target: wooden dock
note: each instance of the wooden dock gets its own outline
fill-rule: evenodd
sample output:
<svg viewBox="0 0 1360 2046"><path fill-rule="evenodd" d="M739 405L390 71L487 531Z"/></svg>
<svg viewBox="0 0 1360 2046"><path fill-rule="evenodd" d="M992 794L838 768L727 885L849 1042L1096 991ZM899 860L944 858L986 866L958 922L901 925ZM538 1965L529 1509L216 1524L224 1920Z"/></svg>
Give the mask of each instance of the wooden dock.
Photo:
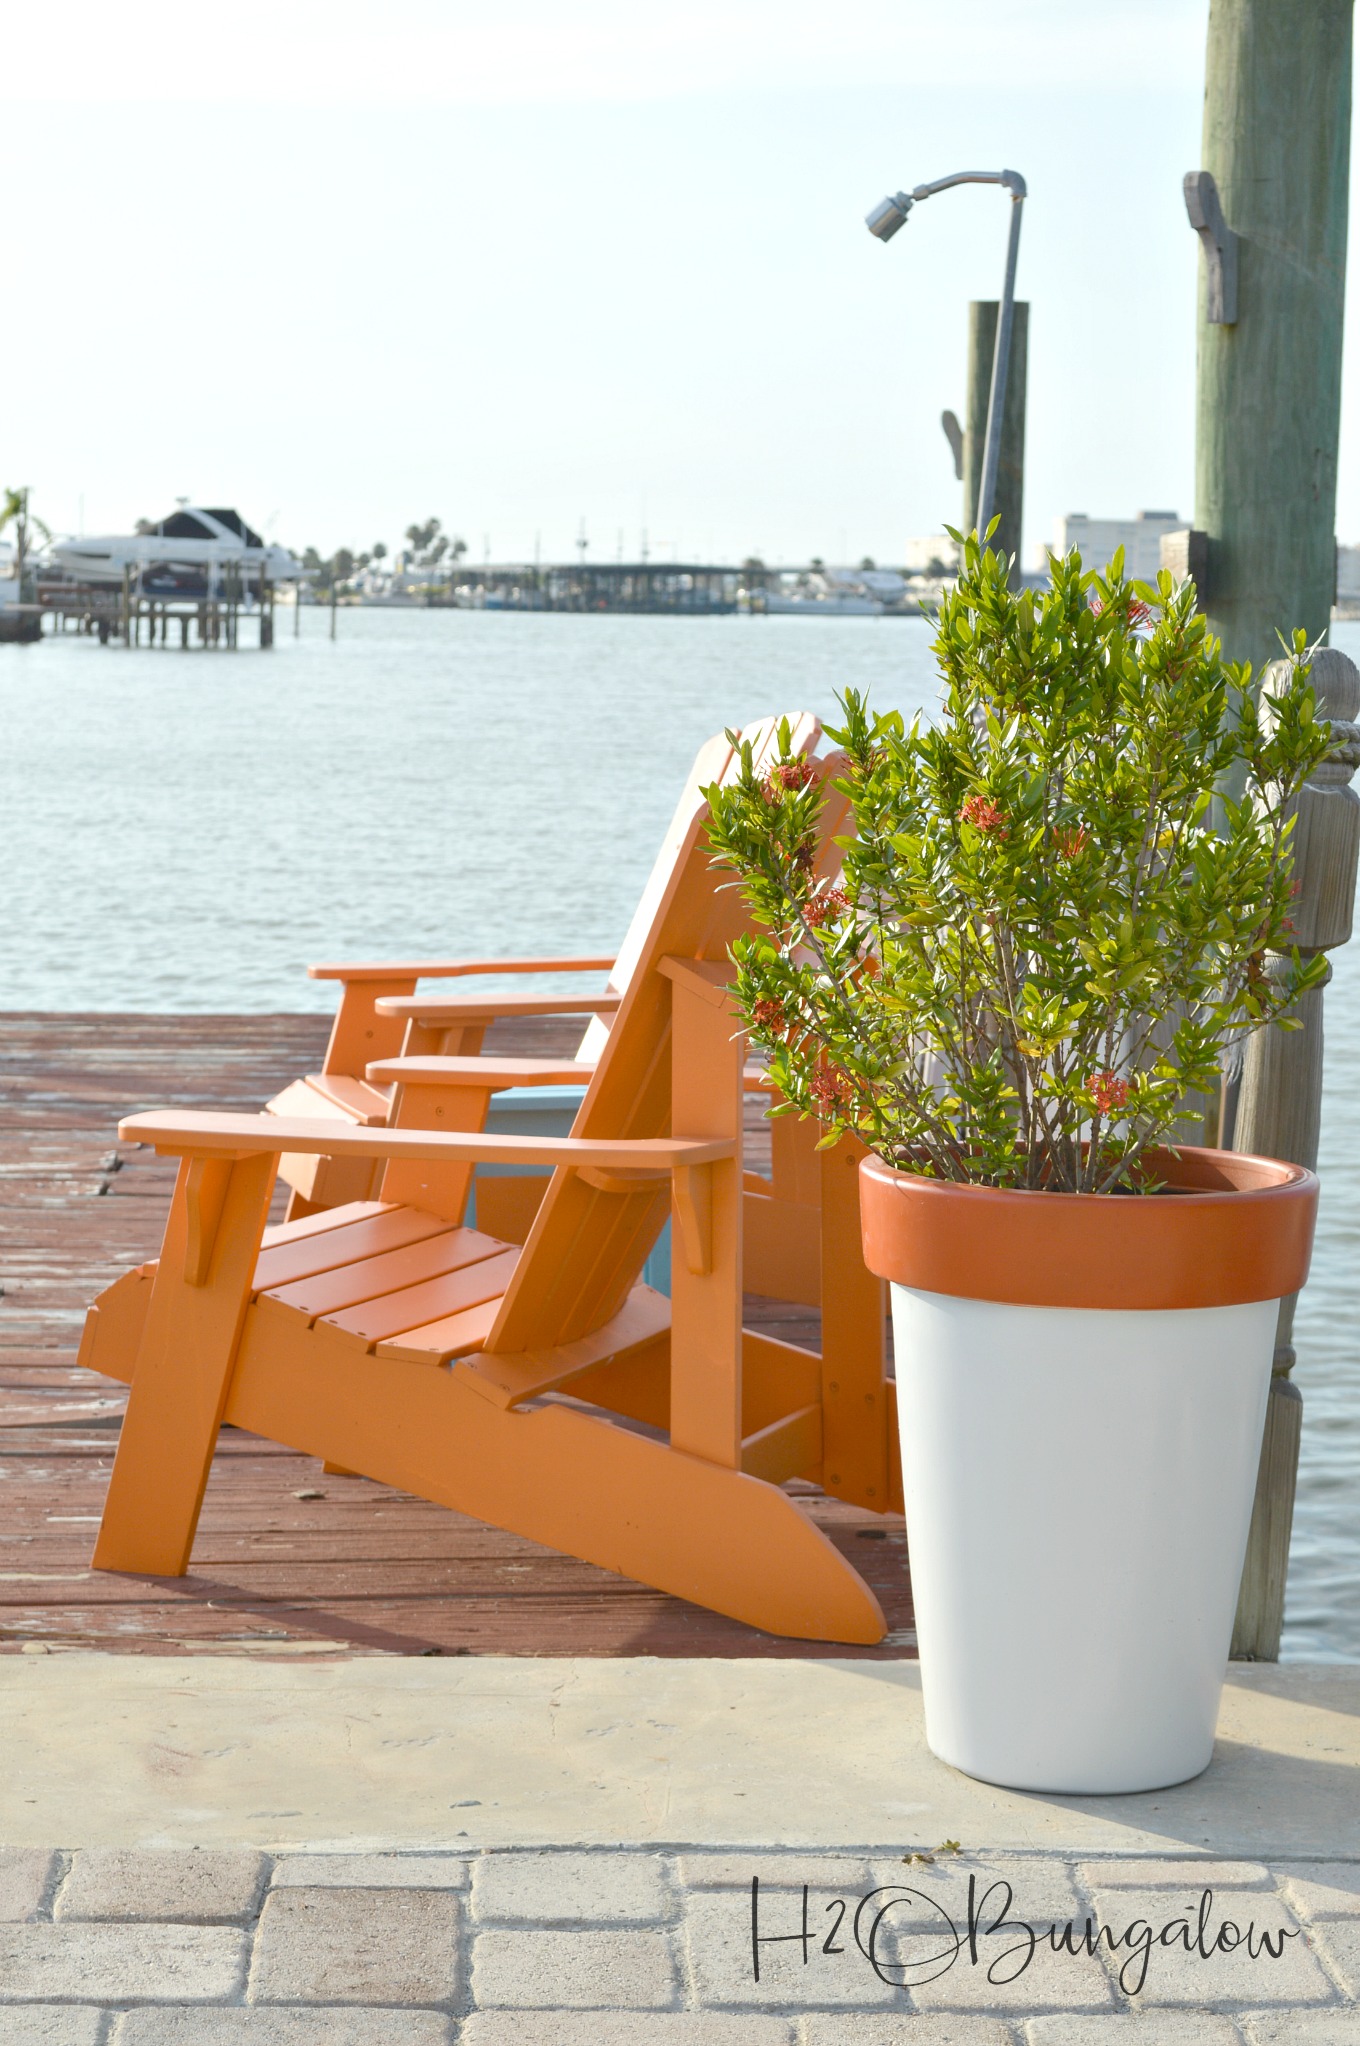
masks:
<svg viewBox="0 0 1360 2046"><path fill-rule="evenodd" d="M233 1429L222 1431L189 1575L182 1580L108 1575L87 1568L123 1409L123 1388L74 1365L84 1310L97 1291L124 1270L157 1254L175 1164L116 1140L117 1119L133 1109L157 1105L253 1109L299 1072L319 1067L328 1025L321 1016L0 1015L0 1653L85 1650L297 1656L481 1654L835 1657L844 1647L775 1638L368 1480L324 1475L318 1463ZM828 1500L813 1487L791 1486L802 1507L852 1559L881 1600L892 1631L875 1656L915 1656L903 1526ZM544 1019L497 1027L487 1047L508 1054L563 1056L573 1046L575 1027ZM816 1344L816 1316L751 1299L747 1319L791 1341Z"/></svg>

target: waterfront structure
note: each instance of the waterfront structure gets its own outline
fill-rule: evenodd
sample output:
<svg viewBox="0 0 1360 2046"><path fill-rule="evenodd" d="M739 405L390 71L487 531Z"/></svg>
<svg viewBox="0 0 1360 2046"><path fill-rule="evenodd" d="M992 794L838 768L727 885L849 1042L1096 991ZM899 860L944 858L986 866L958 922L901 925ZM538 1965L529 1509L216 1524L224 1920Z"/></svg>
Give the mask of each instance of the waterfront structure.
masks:
<svg viewBox="0 0 1360 2046"><path fill-rule="evenodd" d="M1161 535L1183 528L1186 523L1175 511L1141 511L1133 518L1093 518L1084 513L1071 513L1055 521L1052 552L1060 556L1077 547L1087 568L1104 568L1119 547L1124 549L1126 575L1132 579L1155 580L1161 566Z"/></svg>
<svg viewBox="0 0 1360 2046"><path fill-rule="evenodd" d="M568 564L500 563L469 568L465 562L438 583L430 579L421 591L404 587L395 576L380 594L364 594L360 601L463 609L659 613L718 615L736 611L743 578L741 569L727 564L638 562L594 563L580 561Z"/></svg>
<svg viewBox="0 0 1360 2046"><path fill-rule="evenodd" d="M155 598L218 597L232 578L241 586L296 581L303 573L302 563L286 548L266 542L233 508L207 509L182 502L173 514L130 535L66 536L52 541L45 565L45 580L55 581L59 576L79 585L122 588L130 573L141 593Z"/></svg>
<svg viewBox="0 0 1360 2046"><path fill-rule="evenodd" d="M762 568L757 572L729 564L645 561L592 564L580 561L567 564L497 564L460 570L456 578L418 593L402 593L394 581L380 594L364 595L360 601L474 609L701 615L716 616L747 610L803 609L816 600L825 608L873 613L897 607L907 592L906 578L891 570Z"/></svg>

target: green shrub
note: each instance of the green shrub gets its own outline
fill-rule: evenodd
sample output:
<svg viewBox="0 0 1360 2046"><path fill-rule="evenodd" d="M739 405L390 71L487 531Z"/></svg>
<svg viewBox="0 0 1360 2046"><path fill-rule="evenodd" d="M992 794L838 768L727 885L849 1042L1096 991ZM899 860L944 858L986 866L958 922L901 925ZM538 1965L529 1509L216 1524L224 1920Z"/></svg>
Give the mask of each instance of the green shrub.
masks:
<svg viewBox="0 0 1360 2046"><path fill-rule="evenodd" d="M940 605L935 650L944 684L935 719L873 713L854 691L842 697L843 792L854 820L838 882L814 873L815 824L826 795L807 764L788 756L758 776L747 749L739 783L709 789L711 848L747 894L757 929L736 947L738 1005L784 1096L782 1111L818 1117L831 1140L850 1130L893 1165L957 1181L1054 1191L1124 1192L1149 1183L1136 1169L1144 1151L1170 1138L1193 1096L1217 1089L1221 1058L1258 1026L1281 1022L1326 965L1289 952L1292 807L1300 785L1329 748L1329 728L1316 721L1303 634L1256 704L1247 669L1227 665L1196 606L1193 583L1130 584L1118 554L1104 575L1083 570L1079 555L1053 561L1047 590L1012 592L1003 558L971 538L958 581ZM1265 953L1288 953L1284 968L1267 972ZM1214 796L1235 779L1243 800Z"/></svg>

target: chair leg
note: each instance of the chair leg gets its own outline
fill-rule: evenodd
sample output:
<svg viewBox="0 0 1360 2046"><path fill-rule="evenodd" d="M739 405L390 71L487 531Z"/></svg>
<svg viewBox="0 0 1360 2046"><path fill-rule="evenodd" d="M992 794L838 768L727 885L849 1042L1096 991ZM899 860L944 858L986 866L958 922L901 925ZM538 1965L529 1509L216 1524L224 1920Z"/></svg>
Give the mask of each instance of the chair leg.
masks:
<svg viewBox="0 0 1360 2046"><path fill-rule="evenodd" d="M226 1399L275 1177L277 1157L267 1154L237 1159L186 1158L182 1161L93 1559L94 1568L173 1576L185 1573Z"/></svg>
<svg viewBox="0 0 1360 2046"><path fill-rule="evenodd" d="M880 1513L889 1510L889 1412L886 1361L884 1284L864 1266L861 1238L857 1171L865 1148L847 1136L839 1144L820 1153L822 1226L821 1247L823 1444L823 1486L831 1495Z"/></svg>

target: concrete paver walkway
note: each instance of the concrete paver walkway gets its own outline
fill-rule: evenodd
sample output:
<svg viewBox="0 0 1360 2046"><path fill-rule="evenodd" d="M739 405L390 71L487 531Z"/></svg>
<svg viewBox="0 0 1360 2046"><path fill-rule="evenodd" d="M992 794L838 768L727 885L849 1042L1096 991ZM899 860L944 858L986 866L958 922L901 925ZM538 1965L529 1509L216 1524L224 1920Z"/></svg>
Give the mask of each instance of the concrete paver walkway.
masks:
<svg viewBox="0 0 1360 2046"><path fill-rule="evenodd" d="M0 1836L0 2041L73 2046L698 2046L1284 2046L1360 2046L1360 1668L1233 1668L1213 1768L1191 1785L1131 1798L1056 1798L1007 1792L957 1776L924 1749L916 1669L875 1662L387 1661L282 1669L249 1662L51 1656L0 1663Z"/></svg>
<svg viewBox="0 0 1360 2046"><path fill-rule="evenodd" d="M261 2046L414 2046L459 2040L463 2046L719 2046L739 2039L753 2046L1010 2046L1141 2040L1153 2045L1360 2041L1360 1863L964 1854L911 1864L875 1853L491 1850L477 1855L331 1855L99 1848L64 1854L13 1849L0 1858L0 2040L163 2046L249 2040Z"/></svg>

